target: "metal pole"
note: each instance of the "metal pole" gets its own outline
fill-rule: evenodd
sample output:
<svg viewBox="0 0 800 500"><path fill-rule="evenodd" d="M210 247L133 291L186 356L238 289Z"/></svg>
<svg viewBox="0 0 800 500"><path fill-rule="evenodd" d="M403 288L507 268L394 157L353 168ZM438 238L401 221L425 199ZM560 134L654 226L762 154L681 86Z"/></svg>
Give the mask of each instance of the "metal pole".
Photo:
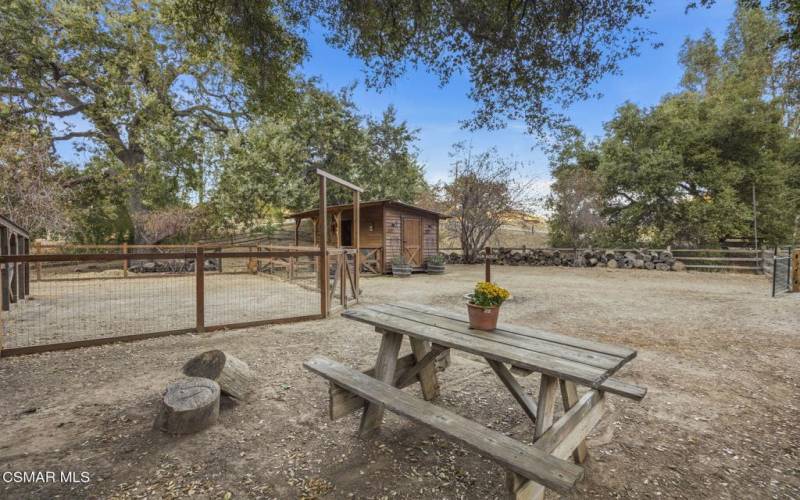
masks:
<svg viewBox="0 0 800 500"><path fill-rule="evenodd" d="M485 282L491 282L491 247L487 246L485 249Z"/></svg>
<svg viewBox="0 0 800 500"><path fill-rule="evenodd" d="M752 187L753 216L754 220L753 222L754 230L754 241L756 251L759 247L758 240L757 211L757 203L755 182L753 180Z"/></svg>

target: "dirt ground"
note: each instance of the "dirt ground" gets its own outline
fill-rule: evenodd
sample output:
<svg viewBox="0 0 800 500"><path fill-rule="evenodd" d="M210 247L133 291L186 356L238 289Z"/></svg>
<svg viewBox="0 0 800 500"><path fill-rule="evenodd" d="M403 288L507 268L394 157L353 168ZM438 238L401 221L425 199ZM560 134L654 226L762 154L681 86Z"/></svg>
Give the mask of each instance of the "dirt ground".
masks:
<svg viewBox="0 0 800 500"><path fill-rule="evenodd" d="M3 345L8 348L192 328L196 320L196 289L194 275L148 275L121 280L121 271L112 270L104 272L83 273L80 279L31 281L31 298L13 305L10 312L2 316ZM319 314L319 293L314 290L315 279L313 275L292 281L264 274L219 274L210 272L205 275L205 324L209 326L272 319Z"/></svg>
<svg viewBox="0 0 800 500"><path fill-rule="evenodd" d="M389 413L380 432L368 441L356 437L357 414L331 423L327 417L327 383L301 368L302 361L317 353L357 367L368 368L377 353L379 338L368 326L337 317L324 321L168 338L0 360L3 401L0 411L0 471L88 472L89 482L0 483L0 498L172 498L193 495L200 498L495 498L504 496L504 477L500 466L433 434L426 428ZM495 281L511 289L515 299L503 307L504 320L636 348L640 354L619 373L619 378L648 387L648 396L639 403L609 394L610 410L588 439L590 453L585 476L572 498L800 498L800 294L771 299L765 277L624 270L503 267L494 269ZM260 380L252 403L224 402L218 425L202 433L176 439L151 429L161 391L189 357L211 348L224 349L248 362ZM439 376L443 394L437 403L525 441L532 437L531 424L485 364L455 353L452 366ZM445 276L416 275L405 280L382 277L362 280L365 302L415 301L462 310L463 295L482 274L481 267L452 266ZM521 379L524 387L535 395L538 376Z"/></svg>

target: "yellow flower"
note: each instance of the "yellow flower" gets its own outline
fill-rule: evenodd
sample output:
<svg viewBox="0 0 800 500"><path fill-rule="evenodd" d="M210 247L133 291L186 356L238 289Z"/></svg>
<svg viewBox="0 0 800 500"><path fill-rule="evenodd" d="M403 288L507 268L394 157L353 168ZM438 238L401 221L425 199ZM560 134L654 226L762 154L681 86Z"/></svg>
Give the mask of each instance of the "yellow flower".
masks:
<svg viewBox="0 0 800 500"><path fill-rule="evenodd" d="M492 283L480 281L476 285L472 299L472 303L486 307L491 307L498 306L504 302L510 295L509 291Z"/></svg>

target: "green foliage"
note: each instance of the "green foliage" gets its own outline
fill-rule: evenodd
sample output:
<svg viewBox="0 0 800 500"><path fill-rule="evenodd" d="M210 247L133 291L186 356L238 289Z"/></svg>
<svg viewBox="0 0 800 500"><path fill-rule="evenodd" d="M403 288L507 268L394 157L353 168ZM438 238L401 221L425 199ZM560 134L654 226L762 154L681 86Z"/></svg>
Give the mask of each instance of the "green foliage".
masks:
<svg viewBox="0 0 800 500"><path fill-rule="evenodd" d="M408 264L404 256L396 256L391 259L391 262L392 266L401 267L407 266Z"/></svg>
<svg viewBox="0 0 800 500"><path fill-rule="evenodd" d="M0 95L20 114L58 124L52 140L82 140L82 147L88 147L106 162L115 159L116 181L126 189L119 194L128 215L121 220L131 220L135 214L186 201L201 187L202 178L197 175L200 147L210 133L223 133L239 124L246 110L284 108L297 87L291 72L305 53L302 41L285 28L279 9L267 9L261 1L199 2L188 0L157 0L145 3L132 0L11 0L0 5ZM247 15L246 29L236 21Z"/></svg>
<svg viewBox="0 0 800 500"><path fill-rule="evenodd" d="M433 265L440 266L445 264L445 256L441 254L438 254L427 257L427 261L428 263Z"/></svg>
<svg viewBox="0 0 800 500"><path fill-rule="evenodd" d="M600 194L601 183L597 173L600 157L596 144L587 144L582 133L575 128L568 128L563 130L558 140L559 147L552 152L551 159L555 179L551 187L551 193L546 202L546 207L550 213L549 222L550 245L557 247L575 246L580 247L591 246L598 243L602 236L602 230L605 226L601 213L603 200Z"/></svg>
<svg viewBox="0 0 800 500"><path fill-rule="evenodd" d="M590 96L590 86L606 74L618 70L620 60L636 53L637 47L649 34L630 24L633 19L647 14L651 0L590 0L583 2L491 2L472 0L453 2L444 0L368 2L348 0L307 0L309 11L317 13L322 23L328 30L328 42L365 61L369 71L368 83L377 87L385 87L411 66L423 65L438 76L443 84L460 71L468 73L472 86L469 96L479 104L468 124L473 127L501 127L506 119L525 120L531 131L540 131L546 126L560 124L564 119L553 110Z"/></svg>
<svg viewBox="0 0 800 500"><path fill-rule="evenodd" d="M412 202L425 187L422 167L418 164L413 144L417 136L403 123L398 123L394 109L389 108L379 121L359 115L347 92L336 95L308 86L302 95L298 108L292 117L259 120L240 133L230 135L220 147L219 175L211 201L222 224L234 224L247 227L276 213L276 208L303 209L317 205L318 189L316 176L306 174L320 168L364 187L363 200L386 198ZM350 203L351 192L330 184L329 203Z"/></svg>
<svg viewBox="0 0 800 500"><path fill-rule="evenodd" d="M792 242L800 211L800 192L797 188L800 168L796 155L798 140L786 123L782 98L771 92L777 83L773 62L776 56L775 41L780 33L776 22L759 9L739 9L721 49L708 33L700 40L687 42L680 57L687 71L682 81L688 90L665 97L659 105L645 110L627 102L617 110L616 116L605 126L606 135L598 145L564 144L554 162L554 234L559 243L584 243L569 230L569 190L564 189L578 172L599 182L597 193L590 190L581 199L591 205L598 195L607 227L593 238L616 244L710 244L727 237L750 236L754 230L753 191L757 200L756 212L759 238L765 244Z"/></svg>
<svg viewBox="0 0 800 500"><path fill-rule="evenodd" d="M82 243L93 244L119 243L132 241L133 233L133 225L125 203L125 185L119 181L121 167L115 159L96 156L80 170L74 167L68 168L68 177L73 182L70 211L70 217L74 221L73 229L68 235L70 240Z"/></svg>

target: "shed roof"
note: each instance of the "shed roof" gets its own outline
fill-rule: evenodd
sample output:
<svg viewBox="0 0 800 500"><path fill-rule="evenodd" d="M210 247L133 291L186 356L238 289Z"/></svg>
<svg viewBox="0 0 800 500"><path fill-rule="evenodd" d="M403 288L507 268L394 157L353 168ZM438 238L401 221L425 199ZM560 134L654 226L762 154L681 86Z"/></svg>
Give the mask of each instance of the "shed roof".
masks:
<svg viewBox="0 0 800 500"><path fill-rule="evenodd" d="M441 219L451 218L448 215L438 212L413 205L397 200L385 199L359 203L361 208L366 208L376 206L388 205L432 215ZM315 208L304 211L290 214L291 218L305 218L314 216L319 213L319 208ZM354 208L351 202L350 204L344 204L328 206L328 212L335 212Z"/></svg>
<svg viewBox="0 0 800 500"><path fill-rule="evenodd" d="M26 237L30 236L28 231L17 224L7 217L0 214L0 225L5 226L11 229L15 232L20 234Z"/></svg>

